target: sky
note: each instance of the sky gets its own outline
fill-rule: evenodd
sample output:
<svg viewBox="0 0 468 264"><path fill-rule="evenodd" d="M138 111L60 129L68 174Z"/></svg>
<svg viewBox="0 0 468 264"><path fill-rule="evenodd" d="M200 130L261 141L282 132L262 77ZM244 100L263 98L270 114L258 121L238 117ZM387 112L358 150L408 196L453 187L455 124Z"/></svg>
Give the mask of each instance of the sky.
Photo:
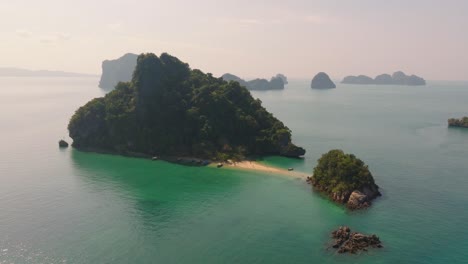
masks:
<svg viewBox="0 0 468 264"><path fill-rule="evenodd" d="M117 58L128 52L136 53L151 52L158 54L167 52L190 64L194 68L219 76L227 72L246 78L268 78L278 73L284 73L290 78L312 78L317 72L325 71L333 78L362 74L373 76L400 70L432 80L468 80L468 0L287 0L216 0L73 0L0 0L0 67L18 67L36 70L45 69L100 74L102 60Z"/></svg>

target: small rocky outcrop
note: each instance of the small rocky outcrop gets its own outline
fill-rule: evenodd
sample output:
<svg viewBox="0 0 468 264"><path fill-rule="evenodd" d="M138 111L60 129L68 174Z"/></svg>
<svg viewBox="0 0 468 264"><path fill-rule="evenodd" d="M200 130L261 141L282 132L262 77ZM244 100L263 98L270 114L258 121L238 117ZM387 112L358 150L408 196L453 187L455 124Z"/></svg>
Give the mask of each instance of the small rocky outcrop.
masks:
<svg viewBox="0 0 468 264"><path fill-rule="evenodd" d="M62 148L67 148L69 146L68 142L67 142L64 140L60 140L59 143L59 147Z"/></svg>
<svg viewBox="0 0 468 264"><path fill-rule="evenodd" d="M336 88L336 86L327 74L323 72L320 72L312 79L311 84L311 88L318 89L329 89Z"/></svg>
<svg viewBox="0 0 468 264"><path fill-rule="evenodd" d="M307 181L318 191L325 194L332 200L337 203L345 205L350 210L364 209L370 206L372 200L380 196L379 188L375 183L373 176L363 161L357 158L352 154L346 154L341 150L332 150L325 154L318 160L318 164L314 169L313 176Z"/></svg>
<svg viewBox="0 0 468 264"><path fill-rule="evenodd" d="M128 53L115 60L105 60L102 64L102 73L99 85L100 88L112 90L119 82L127 82L131 81L133 72L134 72L137 62L138 55L130 53Z"/></svg>
<svg viewBox="0 0 468 264"><path fill-rule="evenodd" d="M448 120L448 126L451 127L459 127L468 128L468 117L464 117L459 119L452 118Z"/></svg>
<svg viewBox="0 0 468 264"><path fill-rule="evenodd" d="M361 251L366 251L370 248L383 248L382 244L379 238L375 234L369 235L365 235L361 233L356 232L352 232L350 228L346 226L341 226L336 230L332 232L332 237L334 240L331 247L337 250L338 253L348 253L355 254Z"/></svg>

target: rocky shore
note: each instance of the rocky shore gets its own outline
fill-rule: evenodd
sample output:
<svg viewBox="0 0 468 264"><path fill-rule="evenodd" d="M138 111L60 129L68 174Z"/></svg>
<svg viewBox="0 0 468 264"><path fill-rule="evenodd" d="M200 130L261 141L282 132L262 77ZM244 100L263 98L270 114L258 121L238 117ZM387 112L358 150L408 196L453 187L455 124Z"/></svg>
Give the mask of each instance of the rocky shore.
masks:
<svg viewBox="0 0 468 264"><path fill-rule="evenodd" d="M345 205L348 209L353 210L364 209L368 207L372 204L372 200L382 195L381 194L378 189L378 185L370 186L365 186L358 190L351 191L335 192L319 184L311 177L308 181L314 188L316 190L327 195L330 199L337 203Z"/></svg>
<svg viewBox="0 0 468 264"><path fill-rule="evenodd" d="M337 250L338 254L347 253L355 254L361 251L366 251L370 248L383 248L382 244L379 238L375 234L369 235L365 235L361 233L356 232L352 232L350 228L346 226L341 226L336 230L332 232L333 243L331 247Z"/></svg>
<svg viewBox="0 0 468 264"><path fill-rule="evenodd" d="M464 117L459 119L452 118L448 120L448 126L451 127L459 127L468 128L468 117Z"/></svg>

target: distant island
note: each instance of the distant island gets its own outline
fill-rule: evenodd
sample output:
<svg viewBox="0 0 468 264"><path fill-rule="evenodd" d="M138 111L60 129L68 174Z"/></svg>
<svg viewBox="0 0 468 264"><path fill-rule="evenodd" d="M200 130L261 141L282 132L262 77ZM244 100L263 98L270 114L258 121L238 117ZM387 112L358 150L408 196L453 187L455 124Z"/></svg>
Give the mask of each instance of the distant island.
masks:
<svg viewBox="0 0 468 264"><path fill-rule="evenodd" d="M158 57L151 53L139 55L131 82L120 82L115 89L103 97L94 99L78 109L72 117L68 126L69 134L73 141L72 146L80 150L152 157L195 157L223 161L228 159L241 160L252 155L278 155L290 157L298 157L305 154L305 150L291 143L291 130L278 120L261 105L261 101L253 98L248 90L237 82L227 82L220 78L216 78L199 70L191 70L189 65L166 53Z"/></svg>
<svg viewBox="0 0 468 264"><path fill-rule="evenodd" d="M96 77L96 75L88 74L76 73L60 71L40 70L32 70L17 68L4 67L0 67L0 77Z"/></svg>
<svg viewBox="0 0 468 264"><path fill-rule="evenodd" d="M120 82L127 82L132 79L132 75L135 69L138 55L130 53L128 53L117 59L113 60L107 60L103 61L102 66L102 73L101 78L99 83L99 87L105 89L113 89Z"/></svg>
<svg viewBox="0 0 468 264"><path fill-rule="evenodd" d="M370 77L364 75L354 76L348 76L343 79L342 83L345 84L373 85L391 85L414 86L422 86L426 85L426 81L422 78L418 76L414 75L407 76L403 71L397 71L392 75L386 74L382 74L377 76L373 79Z"/></svg>
<svg viewBox="0 0 468 264"><path fill-rule="evenodd" d="M336 88L336 86L327 74L323 72L319 72L312 80L311 83L311 88L318 89L329 89Z"/></svg>
<svg viewBox="0 0 468 264"><path fill-rule="evenodd" d="M334 201L340 204L344 204L348 208L352 210L365 208L371 205L371 201L380 195L379 188L375 183L372 175L367 166L362 161L351 154L346 154L341 150L332 150L322 156L318 161L318 165L314 168L313 175L309 180L315 189L327 195Z"/></svg>
<svg viewBox="0 0 468 264"><path fill-rule="evenodd" d="M451 127L459 127L468 128L468 117L464 117L459 119L452 118L448 120L448 126Z"/></svg>
<svg viewBox="0 0 468 264"><path fill-rule="evenodd" d="M250 90L279 90L284 89L286 83L287 84L287 80L286 76L282 74L278 74L270 79L270 82L266 79L255 79L250 81L246 81L239 77L235 75L229 73L225 73L221 78L226 81L234 81L239 83L240 85L245 87Z"/></svg>

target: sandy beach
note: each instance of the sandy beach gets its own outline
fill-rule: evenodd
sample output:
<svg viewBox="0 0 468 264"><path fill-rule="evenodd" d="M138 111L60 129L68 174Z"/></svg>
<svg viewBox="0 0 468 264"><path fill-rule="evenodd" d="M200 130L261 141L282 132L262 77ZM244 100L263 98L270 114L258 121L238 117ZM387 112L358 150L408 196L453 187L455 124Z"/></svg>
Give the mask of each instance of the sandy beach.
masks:
<svg viewBox="0 0 468 264"><path fill-rule="evenodd" d="M239 162L225 163L222 165L229 167L242 169L259 171L290 176L300 178L305 178L311 175L301 172L293 171L289 171L285 169L264 165L258 162L254 161L243 161Z"/></svg>

